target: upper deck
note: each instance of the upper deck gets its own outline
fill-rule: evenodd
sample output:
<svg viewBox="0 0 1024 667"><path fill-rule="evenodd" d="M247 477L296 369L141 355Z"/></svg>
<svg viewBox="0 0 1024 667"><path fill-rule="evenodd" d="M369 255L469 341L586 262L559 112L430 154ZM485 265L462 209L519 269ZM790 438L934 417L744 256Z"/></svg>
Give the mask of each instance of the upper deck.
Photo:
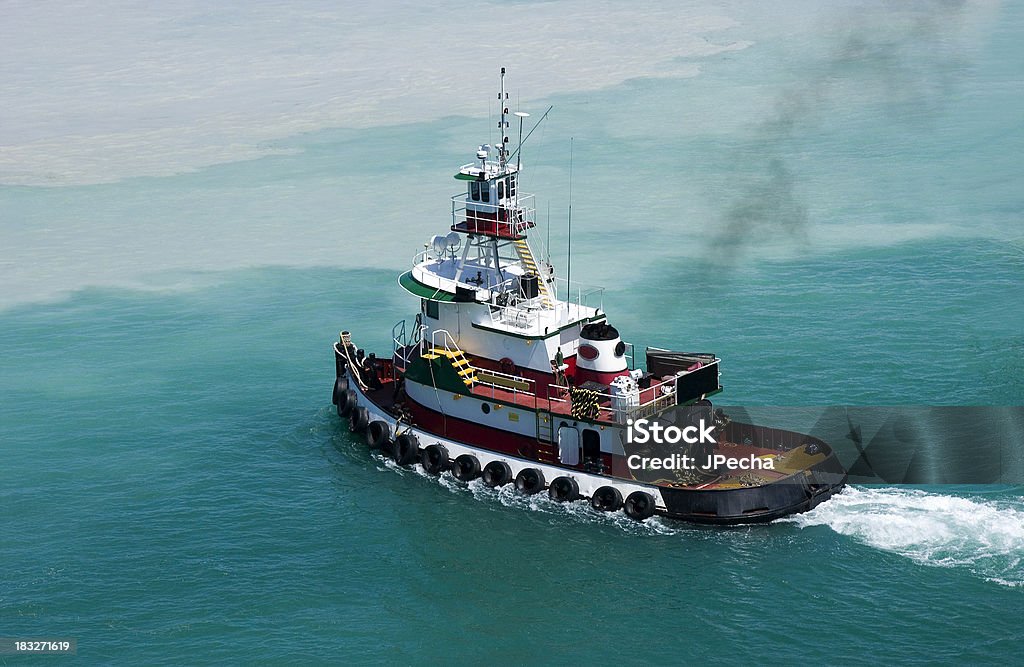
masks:
<svg viewBox="0 0 1024 667"><path fill-rule="evenodd" d="M544 297L539 294L529 297L522 295L519 282L525 272L522 266L510 265L502 267L500 274L490 266L474 263L464 266L455 258L437 257L427 250L418 254L411 270L399 276L399 284L412 295L432 301L487 304L488 308L481 310L480 319L474 326L523 337L537 338L544 337L571 324L589 321L603 317L603 288L582 285L574 281L571 290L564 279L552 278L549 283L556 294L546 304ZM565 295L565 299L557 299L557 294Z"/></svg>

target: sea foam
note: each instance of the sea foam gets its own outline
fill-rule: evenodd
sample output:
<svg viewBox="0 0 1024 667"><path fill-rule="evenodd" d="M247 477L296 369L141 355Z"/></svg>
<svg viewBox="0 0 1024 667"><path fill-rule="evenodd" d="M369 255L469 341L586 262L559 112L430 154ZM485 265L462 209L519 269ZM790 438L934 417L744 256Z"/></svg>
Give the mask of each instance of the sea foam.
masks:
<svg viewBox="0 0 1024 667"><path fill-rule="evenodd" d="M903 556L924 565L943 567L964 568L988 580L1005 586L1018 587L1024 585L1024 499L1001 501L936 493L914 489L850 487L810 512L779 520L796 524L801 527L824 526L872 547Z"/></svg>

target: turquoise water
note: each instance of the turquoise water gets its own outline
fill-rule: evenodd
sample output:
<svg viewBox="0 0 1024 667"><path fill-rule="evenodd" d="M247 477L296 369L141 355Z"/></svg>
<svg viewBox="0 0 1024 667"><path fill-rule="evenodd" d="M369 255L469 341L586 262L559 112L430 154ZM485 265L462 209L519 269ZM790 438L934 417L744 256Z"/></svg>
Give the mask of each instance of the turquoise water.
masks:
<svg viewBox="0 0 1024 667"><path fill-rule="evenodd" d="M853 488L810 513L757 528L707 529L653 519L645 525L444 479L439 482L375 459L339 423L328 398L334 375L330 344L344 327L367 349L388 349L390 326L416 306L396 285L396 273L446 220L452 172L487 134L484 122L459 115L355 129L321 128L276 139L274 154L145 178L0 185L3 297L0 313L0 636L73 636L86 663L555 662L623 661L1009 663L1018 659L1024 567L1024 487ZM850 3L803 18L760 16L754 7L725 5L738 22L710 39L752 45L675 62L700 65L696 77L662 72L530 101L530 111L557 108L528 144L526 186L538 193L542 221L550 199L553 258L564 252L568 136L573 136L574 278L607 285L603 303L626 338L638 343L714 351L724 359L725 401L758 405L886 404L1019 405L1024 401L1024 251L1021 153L1021 6L919 3L900 11Z"/></svg>

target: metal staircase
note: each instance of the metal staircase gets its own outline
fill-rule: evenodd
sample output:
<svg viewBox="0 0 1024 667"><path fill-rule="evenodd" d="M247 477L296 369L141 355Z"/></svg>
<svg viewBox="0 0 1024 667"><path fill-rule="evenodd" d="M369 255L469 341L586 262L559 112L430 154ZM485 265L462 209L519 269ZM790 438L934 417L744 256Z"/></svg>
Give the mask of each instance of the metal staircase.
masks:
<svg viewBox="0 0 1024 667"><path fill-rule="evenodd" d="M521 239L516 239L513 243L519 258L527 272L533 273L540 277L538 283L543 305L547 308L551 308L553 305L546 276L542 275L534 258L526 238Z"/></svg>
<svg viewBox="0 0 1024 667"><path fill-rule="evenodd" d="M471 365L469 360L451 337L450 333L445 330L437 330L432 334L431 346L428 353L421 355L427 359L435 359L441 357L447 358L463 382L467 387L472 388L478 380L475 367ZM436 338L440 335L442 343L438 346Z"/></svg>

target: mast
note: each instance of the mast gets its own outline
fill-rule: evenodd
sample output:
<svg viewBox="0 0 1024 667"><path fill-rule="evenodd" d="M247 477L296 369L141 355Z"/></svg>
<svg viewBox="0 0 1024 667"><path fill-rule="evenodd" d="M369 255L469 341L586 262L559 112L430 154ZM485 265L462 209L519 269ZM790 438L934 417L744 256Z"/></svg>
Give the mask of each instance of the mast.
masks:
<svg viewBox="0 0 1024 667"><path fill-rule="evenodd" d="M507 149L508 137L504 135L510 123L505 119L509 111L507 105L508 93L505 92L504 81L506 71L505 67L501 67L500 72L500 80L499 103L500 108L499 135L502 139L499 151L499 163L500 171L504 171L508 154Z"/></svg>

